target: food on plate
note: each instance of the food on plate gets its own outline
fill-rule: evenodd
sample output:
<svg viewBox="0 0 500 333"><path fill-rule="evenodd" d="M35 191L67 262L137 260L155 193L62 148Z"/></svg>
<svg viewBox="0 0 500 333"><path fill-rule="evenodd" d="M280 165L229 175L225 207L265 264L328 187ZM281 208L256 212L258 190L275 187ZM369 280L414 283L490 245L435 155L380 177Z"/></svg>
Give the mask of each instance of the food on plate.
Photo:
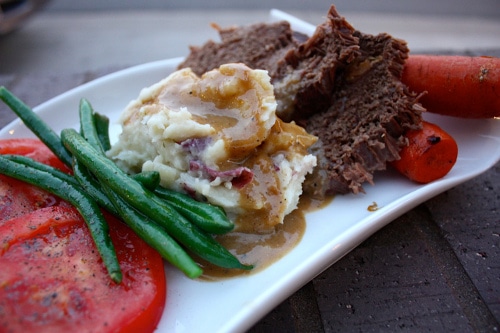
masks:
<svg viewBox="0 0 500 333"><path fill-rule="evenodd" d="M184 68L188 67L199 76L224 64L233 63L243 63L254 69L266 69L274 87L274 94L283 96L277 99L277 113L280 118L287 120L283 115L286 108L285 101L290 102L294 99L294 93L287 93L285 85L277 85L276 80L282 66L285 55L290 51L298 47L300 41L306 40L307 36L292 31L288 22L283 21L274 23L258 23L247 26L224 28L214 25L220 35L221 43L209 40L202 47L190 46L190 53L179 67Z"/></svg>
<svg viewBox="0 0 500 333"><path fill-rule="evenodd" d="M4 175L12 177L36 186L51 193L72 204L82 216L88 227L98 251L105 265L112 280L117 283L121 283L122 278L122 274L113 243L111 242L109 234L109 226L97 203L88 194L81 190L79 185L75 179L57 170L50 168L51 172L48 172L46 166L41 166L39 169L33 166L41 164L31 159L22 160L2 155L0 158L0 172Z"/></svg>
<svg viewBox="0 0 500 333"><path fill-rule="evenodd" d="M337 77L330 106L324 111L316 113L305 119L305 127L308 132L319 137L319 144L312 148L318 157L318 167L309 181L314 184L314 188L328 195L339 193L359 193L364 191L362 185L366 182L373 184L373 173L378 170L385 170L388 162L399 159L399 152L407 143L405 132L417 129L421 126L421 112L424 110L418 102L418 97L408 91L405 85L399 80L408 50L404 42L395 39L386 34L382 34L375 36L354 32L359 41L360 53Z"/></svg>
<svg viewBox="0 0 500 333"><path fill-rule="evenodd" d="M114 206L120 217L140 234L146 236L145 240L151 240L160 236L160 231L164 231L166 236L170 235L174 238L163 237L162 242L158 242L157 246L166 246L164 252L167 260L182 270L189 278L197 278L203 272L178 243L183 245L192 252L211 263L225 268L246 269L251 269L252 265L244 265L234 256L218 243L208 234L196 227L184 216L172 207L168 202L163 200L134 179L127 175L102 153L97 151L88 141L73 129L62 129L61 134L61 139L65 147L73 154L74 158L92 174L96 177L105 194ZM150 225L160 226L151 232L144 230Z"/></svg>
<svg viewBox="0 0 500 333"><path fill-rule="evenodd" d="M117 256L123 272L123 283L117 284L111 280L95 246L85 223L78 211L65 201L34 186L0 174L0 192L1 196L0 215L0 304L0 332L65 332L74 330L80 332L126 332L153 332L163 312L166 298L166 282L162 257L138 237L125 225L110 215L106 214L112 240L116 247ZM70 172L38 139L15 139L0 141L0 154L19 154Z"/></svg>
<svg viewBox="0 0 500 333"><path fill-rule="evenodd" d="M271 78L277 101L277 114L281 119L290 120L297 114L306 115L321 111L328 107L330 102L330 97L337 71L351 61L358 53L357 39L352 36L353 29L332 7L328 15L328 20L318 27L314 35L310 37L292 31L289 22L285 21L273 23L258 23L247 26L224 28L216 27L220 36L221 42L208 41L201 47L191 46L190 53L178 68L191 68L198 76L206 72L226 63L241 62L252 68L263 69L267 70Z"/></svg>
<svg viewBox="0 0 500 333"><path fill-rule="evenodd" d="M211 219L228 217L224 214L207 214L207 209L199 209L198 213L187 216L152 192L147 186L152 186L152 181L146 186L145 177L137 178L128 176L104 155L104 147L109 147L108 122L103 115L96 114L88 101L82 99L80 105L80 134L71 128L62 129L60 139L40 117L4 87L0 87L0 98L27 124L44 144L51 143L48 147L57 157L66 155L72 158L65 164L72 169L74 176L69 176L56 169L28 158L22 159L4 155L0 156L0 169L2 173L41 187L50 192L68 199L77 207L92 231L94 241L114 281L120 283L120 268L114 267L116 256L112 254L113 245L109 240L108 230L99 211L93 211L96 204L120 218L165 259L181 270L185 275L191 278L199 277L204 271L199 264L186 252L186 248L208 262L223 268L249 270L254 266L244 264L204 230L198 227L192 220L193 215L199 218L209 218L205 223L216 223L220 228L221 223ZM205 207L207 203L198 203L194 208ZM36 131L47 127L50 131ZM82 197L86 203L79 202ZM108 252L101 252L102 247ZM198 214L203 210L204 214ZM66 193L65 189L71 190Z"/></svg>
<svg viewBox="0 0 500 333"><path fill-rule="evenodd" d="M423 120L421 129L411 130L404 134L409 141L408 146L404 146L400 152L400 159L390 162L393 167L410 179L419 183L427 183L444 177L451 169L457 160L458 152L458 146L454 138L437 125L424 121Z"/></svg>
<svg viewBox="0 0 500 333"><path fill-rule="evenodd" d="M408 129L419 129L423 108L418 102L419 96L410 92L400 79L409 51L405 42L383 33L375 36L362 33L353 28L332 6L324 23L318 26L312 36L305 39L301 36L296 37L286 22L267 25L272 38L267 38L261 34L267 30L260 24L244 28L233 27L225 30L220 29L221 43L211 41L200 47L192 47L189 55L179 68L190 68L199 75L228 61L246 63L250 68L255 66L269 70L279 107L278 116L288 120L293 120L305 127L306 131L318 137L318 142L310 149L318 158L318 166L304 185L304 190L319 196L341 193L363 193L363 182L371 183L374 171L385 169L387 162L400 158L398 152L407 143L404 134ZM240 40L263 41L259 49L266 50L255 55ZM274 47L274 40L282 41L283 48ZM255 48L256 42L247 44ZM241 34L247 35L243 40Z"/></svg>
<svg viewBox="0 0 500 333"><path fill-rule="evenodd" d="M192 277L200 276L201 270L176 242L203 258L222 267L246 269L252 266L243 264L210 236L231 231L235 220L239 232L271 232L295 209L303 190L320 198L337 193L361 193L365 182L373 183L373 173L400 158L400 154L417 149L420 142L411 140L423 127L421 113L425 110L418 101L423 96L413 92L400 80L409 52L406 43L387 34L369 35L356 30L332 6L324 23L309 37L292 31L288 22L219 29L222 41L218 43L210 41L201 47L192 47L191 52L178 71L153 86L143 89L138 98L130 103L121 118L123 130L117 143L111 146L107 137L107 120L98 114L81 112L91 107L83 99L79 116L89 118L81 122L81 135L70 129L62 130L62 139L31 112L19 116L72 171L79 184L101 207L120 217L168 260ZM2 163L19 168L38 169L25 161L2 158ZM145 225L163 230L160 239L150 240ZM28 109L2 89L2 99L8 104ZM207 202L202 209L190 197ZM103 254L107 268L114 262ZM106 236L107 230L103 223L103 230L94 234ZM160 246L165 240L170 246L168 251ZM117 166L104 157L105 150ZM448 171L456 158L449 158ZM108 177L102 169L118 176ZM182 264L178 260L179 256L187 260ZM489 66L482 74L490 75ZM145 206L147 200L156 208ZM135 175L130 178L122 170ZM157 209L166 213L153 214ZM448 157L457 152L451 149Z"/></svg>
<svg viewBox="0 0 500 333"><path fill-rule="evenodd" d="M412 55L407 59L403 73L402 80L411 89L418 92L427 92L419 99L423 106L430 112L451 116L466 118L485 118L500 117L500 58L490 57L480 57L440 55Z"/></svg>
<svg viewBox="0 0 500 333"><path fill-rule="evenodd" d="M387 34L369 35L356 31L332 6L325 21L311 37L293 32L287 22L254 25L241 28L219 29L222 41L192 48L190 55L177 71L158 83L146 88L128 105L121 118L123 130L117 143L111 146L107 134L108 118L94 113L86 99L80 105L80 132L64 128L60 137L1 86L0 97L15 110L19 105L24 111L19 116L42 141L23 139L0 142L0 190L3 195L0 207L0 265L8 268L0 272L0 329L17 330L88 330L153 331L165 305L165 280L162 258L166 259L192 278L200 277L206 261L224 269L235 268L246 271L254 267L242 263L228 249L248 257L269 255L254 250L262 244L282 244L282 239L269 241L264 238L294 238L284 246L292 247L300 240L302 216L293 216L304 188L318 197L338 193L361 193L365 182L373 183L372 174L389 164L414 181L424 183L443 177L455 163L458 151L456 141L440 128L421 119L424 90L434 96L433 89L406 87L417 75L401 80L403 69L421 68L420 58L409 64L406 43ZM481 65L477 97L487 89L493 92L484 99L497 95L497 85L489 83L498 68ZM100 245L114 251L121 272L110 271L114 259L104 254ZM87 221L89 215L102 215L110 224L95 230L95 220ZM458 109L455 114L466 117L491 117L468 106L473 116ZM93 201L107 211L82 209L81 201L92 207ZM202 259L200 266L186 253L185 248ZM261 268L280 257L284 251L277 251ZM274 232L282 227L286 216L290 228L280 233ZM29 181L34 185L26 184L5 174ZM61 196L57 198L36 185ZM122 301L117 312L116 298ZM29 159L11 154L28 155Z"/></svg>
<svg viewBox="0 0 500 333"><path fill-rule="evenodd" d="M242 64L225 64L199 77L189 69L176 71L163 80L141 91L139 97L128 105L121 117L122 131L118 140L106 154L126 172L158 171L161 179L160 184L164 187L189 194L224 208L229 217L235 221L237 231L269 232L277 225L282 223L285 216L296 209L305 175L312 171L316 163L316 157L306 151L317 139L293 123L285 123L275 116L276 102L269 76L262 70L253 70Z"/></svg>

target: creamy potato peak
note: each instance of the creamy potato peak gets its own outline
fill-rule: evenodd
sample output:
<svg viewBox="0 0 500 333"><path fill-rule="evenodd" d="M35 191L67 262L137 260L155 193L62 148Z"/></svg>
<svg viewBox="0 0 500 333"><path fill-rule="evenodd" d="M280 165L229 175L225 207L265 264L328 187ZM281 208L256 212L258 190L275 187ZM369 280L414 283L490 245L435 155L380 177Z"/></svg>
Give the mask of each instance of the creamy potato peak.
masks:
<svg viewBox="0 0 500 333"><path fill-rule="evenodd" d="M156 170L160 173L162 186L184 192L223 207L236 224L239 231L250 232L266 232L283 221L284 217L296 208L306 174L310 173L316 164L316 158L306 150L317 140L294 123L285 123L276 117L276 101L267 71L253 70L242 64L227 64L198 77L188 68L177 71L161 81L141 91L138 97L129 104L121 116L122 133L107 155L128 173Z"/></svg>

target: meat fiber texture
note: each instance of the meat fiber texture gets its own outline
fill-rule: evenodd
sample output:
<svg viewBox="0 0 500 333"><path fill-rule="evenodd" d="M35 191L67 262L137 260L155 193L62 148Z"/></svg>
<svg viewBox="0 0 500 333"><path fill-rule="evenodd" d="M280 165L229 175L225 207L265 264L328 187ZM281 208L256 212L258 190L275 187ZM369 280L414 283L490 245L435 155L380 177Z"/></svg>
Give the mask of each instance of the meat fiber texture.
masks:
<svg viewBox="0 0 500 333"><path fill-rule="evenodd" d="M321 142L312 148L319 159L318 171L308 181L322 186L309 186L331 194L336 193L363 192L362 183L367 182L373 184L373 171L384 170L387 162L399 159L399 149L407 143L404 134L408 128L419 128L423 109L417 101L417 96L409 93L406 87L399 80L408 51L405 44L386 34L373 36L355 32L354 36L359 37L360 55L345 68L343 73L336 81L331 104L327 110L308 117L305 121L305 128L309 133L319 135Z"/></svg>
<svg viewBox="0 0 500 333"><path fill-rule="evenodd" d="M406 142L403 134L406 130L420 127L423 108L418 102L418 96L412 92L400 81L405 60L408 56L409 50L405 42L387 34L371 35L358 31L341 16L333 5L328 12L326 21L317 27L313 35L308 38L293 32L287 22L271 23L260 23L244 27L218 28L221 38L219 43L211 41L200 47L191 47L191 53L179 68L189 67L199 74L228 62L242 62L250 67L268 70L275 92L277 103L277 115L286 121L294 120L320 139L310 150L318 157L318 163L313 176L309 176L303 190L320 197L326 195L364 192L363 184L368 183L373 184L373 172L386 169L386 162L398 159L400 149Z"/></svg>

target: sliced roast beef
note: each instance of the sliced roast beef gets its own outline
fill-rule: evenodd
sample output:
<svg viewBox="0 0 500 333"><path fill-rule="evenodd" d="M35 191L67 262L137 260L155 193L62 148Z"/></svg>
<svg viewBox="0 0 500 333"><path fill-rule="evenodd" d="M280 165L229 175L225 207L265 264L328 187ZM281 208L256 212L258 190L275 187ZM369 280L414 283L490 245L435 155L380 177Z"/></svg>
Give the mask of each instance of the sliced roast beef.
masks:
<svg viewBox="0 0 500 333"><path fill-rule="evenodd" d="M270 24L259 23L243 27L238 27L222 28L215 26L220 36L221 41L218 43L214 41L209 41L200 47L190 46L190 53L179 68L185 68L190 67L195 74L200 75L206 72L227 63L243 63L252 68L257 69L265 69L269 71L271 76L276 70L288 50L296 48L300 40L307 37L292 33L289 22L284 21Z"/></svg>
<svg viewBox="0 0 500 333"><path fill-rule="evenodd" d="M405 42L393 38L387 34L369 35L356 31L355 36L359 38L360 54L350 65L337 75L331 104L326 111L315 114L305 119L304 126L309 133L316 135L320 138L318 145L314 147L315 153L319 158L319 166L314 176L309 179L309 188L320 194L347 193L351 192L356 193L363 192L362 183L373 183L373 172L386 169L386 162L398 159L400 147L406 143L403 133L410 128L419 128L421 121L421 113L423 109L418 102L418 96L409 92L406 86L400 80L405 60L409 51Z"/></svg>
<svg viewBox="0 0 500 333"><path fill-rule="evenodd" d="M313 35L297 47L288 51L278 66L278 71L272 73L272 82L275 88L275 94L278 101L277 115L284 120L291 120L297 114L303 117L326 110L330 104L336 75L351 62L359 56L359 43L358 38L354 36L355 29L342 17L338 13L333 5L329 11L325 22L317 27Z"/></svg>
<svg viewBox="0 0 500 333"><path fill-rule="evenodd" d="M190 67L198 76L223 64L233 62L241 62L254 69L266 69L270 75L278 104L277 109L278 116L284 120L291 121L295 112L302 114L312 114L326 109L329 105L336 71L344 66L357 57L359 47L357 38L353 36L355 29L342 17L338 13L333 5L329 10L326 22L318 26L314 34L309 38L292 31L289 23L285 21L267 24L259 23L243 27L233 27L224 29L216 27L220 36L221 42L209 41L200 47L191 47L190 53L184 62L180 64L179 68Z"/></svg>
<svg viewBox="0 0 500 333"><path fill-rule="evenodd" d="M422 108L418 102L418 97L408 91L400 80L403 67L409 51L405 42L384 34L373 36L356 31L332 6L324 23L318 26L311 37L304 38L293 33L288 23L256 24L245 27L218 28L221 38L221 43L210 41L200 47L192 47L190 55L179 67L191 67L198 75L229 62L242 62L253 68L266 69L270 74L278 104L277 114L284 120L293 120L304 126L307 131L319 137L318 143L313 147L320 163L314 174L307 182L304 189L320 195L340 193L363 193L363 183L373 183L373 172L386 168L386 162L398 159L400 147L405 144L404 133L407 129L420 127Z"/></svg>

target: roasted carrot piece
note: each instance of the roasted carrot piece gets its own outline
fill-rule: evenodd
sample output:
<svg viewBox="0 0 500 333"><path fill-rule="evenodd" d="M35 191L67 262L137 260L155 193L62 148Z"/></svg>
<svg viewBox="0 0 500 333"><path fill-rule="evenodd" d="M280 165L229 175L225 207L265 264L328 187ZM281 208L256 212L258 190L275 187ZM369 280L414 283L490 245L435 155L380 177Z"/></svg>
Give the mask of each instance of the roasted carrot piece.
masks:
<svg viewBox="0 0 500 333"><path fill-rule="evenodd" d="M394 168L411 180L420 183L428 183L443 177L451 170L456 161L458 153L458 147L454 138L438 126L429 122L423 121L421 129L415 130L409 130L406 134L409 143L400 152L400 159L390 163Z"/></svg>
<svg viewBox="0 0 500 333"><path fill-rule="evenodd" d="M411 90L418 93L428 91L419 101L429 112L464 118L491 118L500 116L500 58L438 55L410 55L405 64L402 80Z"/></svg>

